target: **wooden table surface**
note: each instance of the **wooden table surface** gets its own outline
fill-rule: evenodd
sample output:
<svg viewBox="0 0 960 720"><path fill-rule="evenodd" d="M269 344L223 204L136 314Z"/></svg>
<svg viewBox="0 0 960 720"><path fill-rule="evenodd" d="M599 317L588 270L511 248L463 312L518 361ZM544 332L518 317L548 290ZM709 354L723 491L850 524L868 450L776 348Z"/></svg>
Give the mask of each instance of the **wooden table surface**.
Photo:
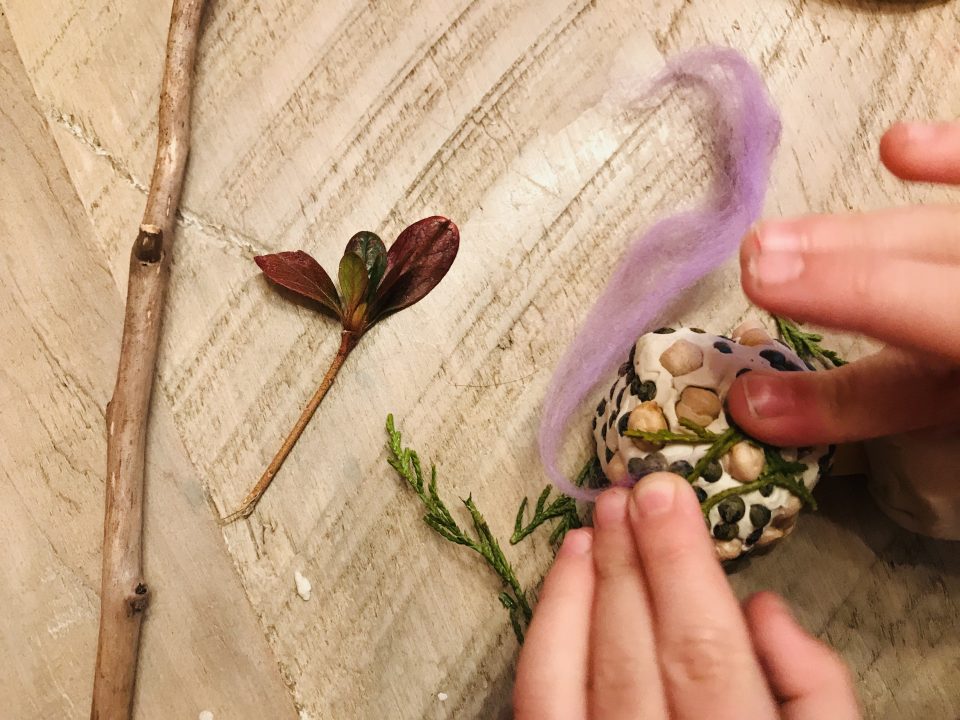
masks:
<svg viewBox="0 0 960 720"><path fill-rule="evenodd" d="M633 231L699 195L712 170L703 142L710 138L697 97L677 92L654 112L628 112L607 93L617 84L650 76L669 54L706 43L732 44L758 64L784 116L784 138L774 166L766 213L841 210L956 197L943 190L903 185L881 170L875 152L881 130L899 117L960 117L959 4L867 0L532 0L210 1L199 56L192 152L179 227L149 443L145 564L155 598L144 630L137 718L192 718L209 709L218 720L278 718L507 718L517 647L491 577L475 558L435 537L419 520L419 506L385 464L383 419L393 411L411 443L437 462L447 498L471 492L501 537L508 535L517 504L546 482L535 452L535 429L550 372ZM87 718L97 625L104 468L104 408L114 381L128 256L154 157L157 100L170 1L0 0L0 540L1 708L12 719ZM806 516L789 542L731 578L739 595L767 587L785 594L806 626L836 647L853 668L869 718L960 718L960 559L958 547L902 532L878 513L859 483L821 485L822 513ZM353 231L369 227L390 240L407 223L436 212L454 218L462 230L461 256L434 295L374 330L347 366L254 517L221 530L214 518L239 502L310 395L338 341L335 326L284 300L266 285L250 258L260 252L303 248L330 266ZM731 264L682 300L675 318L722 331L749 312ZM528 586L536 586L552 555L544 533L507 550ZM571 470L588 451L586 431L572 435L566 460ZM309 602L295 592L296 570L314 584ZM836 337L838 348L855 357L864 343Z"/></svg>

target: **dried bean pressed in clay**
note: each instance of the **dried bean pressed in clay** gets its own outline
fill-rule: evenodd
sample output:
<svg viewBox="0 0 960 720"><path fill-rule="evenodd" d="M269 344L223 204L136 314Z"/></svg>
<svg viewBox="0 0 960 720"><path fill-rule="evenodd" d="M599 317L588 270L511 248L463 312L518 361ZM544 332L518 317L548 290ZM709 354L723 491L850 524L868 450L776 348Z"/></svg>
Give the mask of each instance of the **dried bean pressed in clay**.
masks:
<svg viewBox="0 0 960 720"><path fill-rule="evenodd" d="M782 352L775 350L768 349L760 352L759 356L765 359L773 366L782 365L786 362L786 357Z"/></svg>
<svg viewBox="0 0 960 720"><path fill-rule="evenodd" d="M750 506L749 517L752 525L756 528L761 528L769 522L771 517L771 513L770 509L763 505L758 504L754 504Z"/></svg>
<svg viewBox="0 0 960 720"><path fill-rule="evenodd" d="M726 541L731 540L738 536L739 530L737 525L733 523L718 523L713 529L713 534L716 539Z"/></svg>
<svg viewBox="0 0 960 720"><path fill-rule="evenodd" d="M741 497L736 496L732 496L721 501L717 506L720 517L726 522L734 523L739 521L745 515L745 504Z"/></svg>
<svg viewBox="0 0 960 720"><path fill-rule="evenodd" d="M701 476L706 482L711 483L717 482L721 478L723 471L720 463L716 461L711 461L705 468L701 474Z"/></svg>

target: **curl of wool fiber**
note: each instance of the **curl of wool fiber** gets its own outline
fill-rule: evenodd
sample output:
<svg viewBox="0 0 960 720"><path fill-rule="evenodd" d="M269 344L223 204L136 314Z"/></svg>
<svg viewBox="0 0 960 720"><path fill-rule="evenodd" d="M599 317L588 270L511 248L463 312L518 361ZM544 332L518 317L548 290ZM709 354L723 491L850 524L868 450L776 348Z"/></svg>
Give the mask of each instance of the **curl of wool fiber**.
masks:
<svg viewBox="0 0 960 720"><path fill-rule="evenodd" d="M671 303L682 293L730 257L761 212L772 158L780 137L780 119L755 68L734 49L706 48L685 53L671 60L638 99L646 99L673 85L693 86L703 91L710 100L709 124L714 128L715 174L706 197L697 208L664 218L631 242L609 282L553 374L546 397L539 433L540 455L549 478L564 493L580 500L593 501L600 491L575 486L558 467L558 455L569 418L607 372L620 363L638 337L652 329Z"/></svg>

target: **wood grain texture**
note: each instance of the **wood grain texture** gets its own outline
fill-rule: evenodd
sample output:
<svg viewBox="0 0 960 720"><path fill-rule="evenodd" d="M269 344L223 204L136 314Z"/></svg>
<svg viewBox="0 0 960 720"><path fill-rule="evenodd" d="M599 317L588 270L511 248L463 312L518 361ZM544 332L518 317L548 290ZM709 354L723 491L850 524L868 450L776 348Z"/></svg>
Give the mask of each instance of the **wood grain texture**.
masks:
<svg viewBox="0 0 960 720"><path fill-rule="evenodd" d="M439 212L461 226L462 251L450 274L427 300L376 328L352 357L256 513L190 553L194 582L228 600L239 617L256 616L264 644L228 640L227 649L279 672L302 716L316 718L507 718L516 645L489 577L472 557L441 543L419 521L418 508L384 464L382 419L393 411L411 443L438 462L448 497L469 492L504 536L521 497L537 493L545 482L535 452L535 428L549 373L630 236L658 214L695 199L712 171L704 145L710 137L695 96L675 92L658 108L627 108L613 89L648 77L668 54L713 41L737 47L758 63L786 120L767 205L769 214L852 209L956 197L944 191L898 183L879 167L875 144L884 127L900 117L960 117L957 4L800 0L629 3L625 0L451 0L214 2L208 12L198 63L192 157L183 199L157 393L168 432L152 438L153 466L189 497L198 528L236 505L312 392L339 340L336 326L288 303L265 285L250 258L258 252L303 248L330 266L353 231L368 227L390 239L410 221ZM960 717L956 647L960 574L954 545L923 540L898 530L878 514L859 486L824 485L822 513L805 518L785 546L732 576L739 593L766 587L785 593L805 625L835 644L854 668L870 718ZM68 178L50 198L74 197L74 221L88 223L86 265L71 270L81 290L112 275L115 287L126 286L126 236L142 208L157 129L154 114L169 4L138 0L0 0ZM42 422L69 434L99 423L119 331L119 296L114 288L99 354L55 324L46 341L64 349L102 394L73 410L50 401L31 410L19 391L18 421L4 424L22 454L2 457L6 475L33 457L53 462ZM723 331L750 311L730 265L681 301L675 319ZM100 508L95 497L77 511L75 544L88 554L62 562L50 582L85 568L95 582ZM37 296L7 336L30 343L63 305ZM544 537L509 549L527 583L534 586L550 560ZM38 600L31 623L82 607L89 624L97 598L88 590L82 602ZM224 672L183 680L178 692L236 694ZM250 717L284 717L292 703L267 692L250 701ZM145 627L145 652L155 651L174 621L155 606ZM79 718L84 685L78 681L44 707ZM53 492L22 503L33 514L60 512L64 503ZM56 641L58 651L83 659L92 639L72 634ZM158 563L185 543L147 538L148 562ZM143 665L141 691L159 703L166 696L152 666ZM97 469L102 446L87 439L73 462ZM46 472L62 487L77 487L77 472L64 463ZM147 532L174 516L151 494ZM15 675L0 690L24 696L39 676ZM43 243L18 241L3 250L21 264ZM296 569L313 581L313 598L305 603L294 592ZM587 432L570 438L569 468L587 451ZM840 350L856 356L870 346L856 338L835 338ZM44 534L24 528L23 548L41 553ZM218 579L225 545L240 581ZM48 377L40 356L18 372L20 378ZM180 658L198 652L171 636L164 647ZM0 172L19 173L23 158L3 156ZM49 652L30 649L26 666L42 666ZM38 240L55 231L31 227Z"/></svg>

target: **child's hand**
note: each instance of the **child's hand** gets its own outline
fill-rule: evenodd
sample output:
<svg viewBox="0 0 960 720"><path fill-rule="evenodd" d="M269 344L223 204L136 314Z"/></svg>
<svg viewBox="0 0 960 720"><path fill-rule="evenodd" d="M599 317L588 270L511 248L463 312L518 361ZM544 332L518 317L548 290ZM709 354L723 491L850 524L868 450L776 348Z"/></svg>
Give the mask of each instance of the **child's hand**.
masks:
<svg viewBox="0 0 960 720"><path fill-rule="evenodd" d="M681 476L656 472L643 480L631 491L612 489L598 499L594 514L595 528L570 531L545 582L520 658L514 699L516 720L615 720L619 718L690 720L748 718L755 720L852 720L860 717L847 670L835 654L803 631L777 596L761 594L740 607L719 564L693 489Z"/></svg>
<svg viewBox="0 0 960 720"><path fill-rule="evenodd" d="M775 444L802 445L856 440L960 422L960 204L903 208L859 215L817 216L761 223L742 243L741 258L744 291L758 305L779 314L832 327L861 332L889 343L893 347L860 361L826 373L749 374L737 381L727 399L734 418L749 434ZM890 170L903 179L960 184L960 122L936 124L899 124L887 132L881 142L880 157Z"/></svg>

